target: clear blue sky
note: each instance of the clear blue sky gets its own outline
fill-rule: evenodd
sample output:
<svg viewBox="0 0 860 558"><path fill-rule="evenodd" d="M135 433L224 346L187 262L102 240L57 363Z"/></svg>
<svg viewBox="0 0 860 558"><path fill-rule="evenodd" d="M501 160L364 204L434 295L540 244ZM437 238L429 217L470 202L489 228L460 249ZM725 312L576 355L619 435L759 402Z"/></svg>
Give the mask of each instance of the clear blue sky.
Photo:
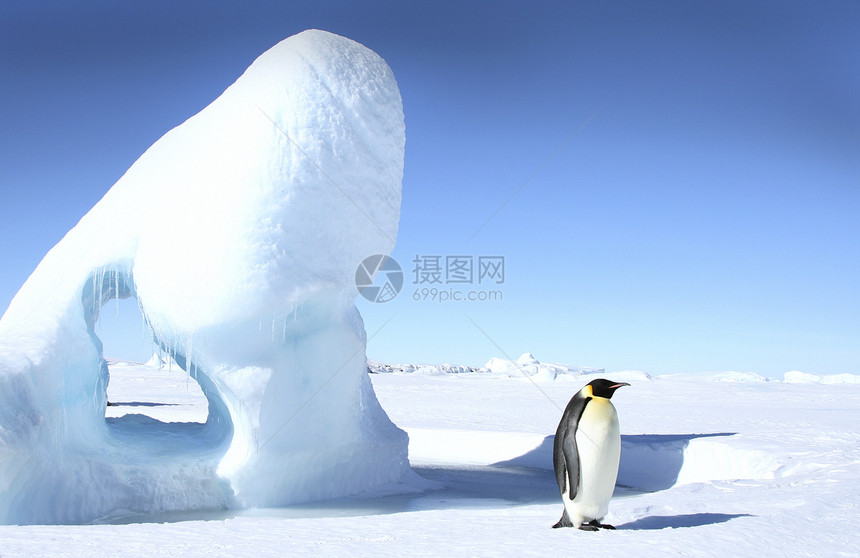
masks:
<svg viewBox="0 0 860 558"><path fill-rule="evenodd" d="M394 256L407 272L404 292L388 304L359 303L370 336L369 357L391 362L482 364L490 357L533 352L539 360L658 373L738 369L776 376L794 368L816 373L860 372L860 32L860 5L856 2L459 2L88 2L85 7L63 2L2 3L0 15L0 309L4 309L43 255L86 213L149 145L218 96L258 55L283 38L307 28L321 28L353 38L380 53L394 69L403 97L408 128L401 230ZM412 260L418 255L504 256L506 275L501 302L416 303ZM109 355L140 359L149 351L132 304L123 304L118 321L106 307L100 327Z"/></svg>

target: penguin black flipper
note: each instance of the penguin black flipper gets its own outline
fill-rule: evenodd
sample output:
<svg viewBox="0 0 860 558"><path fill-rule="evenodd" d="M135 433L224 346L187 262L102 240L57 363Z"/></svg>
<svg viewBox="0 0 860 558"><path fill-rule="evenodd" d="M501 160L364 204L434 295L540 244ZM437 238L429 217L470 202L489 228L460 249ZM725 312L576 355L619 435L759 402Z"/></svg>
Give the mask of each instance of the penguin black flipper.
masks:
<svg viewBox="0 0 860 558"><path fill-rule="evenodd" d="M591 397L583 397L577 394L570 401L564 412L554 439L554 465L557 481L560 491L564 492L566 487L571 501L576 497L580 480L580 469L578 453L576 442L576 431L580 419Z"/></svg>
<svg viewBox="0 0 860 558"><path fill-rule="evenodd" d="M567 471L569 492L569 497L572 501L578 492L581 474L578 450L576 442L576 433L572 433L564 439L563 448L564 458ZM582 406L584 411L585 405Z"/></svg>

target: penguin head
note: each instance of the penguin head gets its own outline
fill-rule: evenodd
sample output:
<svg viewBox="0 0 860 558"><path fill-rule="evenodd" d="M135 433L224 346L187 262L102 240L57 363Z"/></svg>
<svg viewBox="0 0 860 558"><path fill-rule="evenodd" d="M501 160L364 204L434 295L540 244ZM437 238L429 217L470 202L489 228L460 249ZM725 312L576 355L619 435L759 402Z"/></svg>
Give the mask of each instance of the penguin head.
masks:
<svg viewBox="0 0 860 558"><path fill-rule="evenodd" d="M604 379L597 379L587 384L586 391L590 391L592 396L610 399L617 388L624 386L629 386L630 384L623 382L615 382Z"/></svg>

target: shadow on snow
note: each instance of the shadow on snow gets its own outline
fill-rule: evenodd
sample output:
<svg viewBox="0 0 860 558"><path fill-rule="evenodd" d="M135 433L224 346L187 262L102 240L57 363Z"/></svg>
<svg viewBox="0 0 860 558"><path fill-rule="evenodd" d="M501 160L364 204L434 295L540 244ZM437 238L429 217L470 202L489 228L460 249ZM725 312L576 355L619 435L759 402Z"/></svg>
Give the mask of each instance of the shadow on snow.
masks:
<svg viewBox="0 0 860 558"><path fill-rule="evenodd" d="M108 402L108 406L119 407L151 407L174 406L178 406L181 404L171 403L147 402Z"/></svg>
<svg viewBox="0 0 860 558"><path fill-rule="evenodd" d="M697 514L685 514L673 516L652 516L644 517L628 523L616 526L618 530L659 530L669 528L677 528L696 527L715 524L724 523L736 518L743 517L755 517L749 514L695 513Z"/></svg>

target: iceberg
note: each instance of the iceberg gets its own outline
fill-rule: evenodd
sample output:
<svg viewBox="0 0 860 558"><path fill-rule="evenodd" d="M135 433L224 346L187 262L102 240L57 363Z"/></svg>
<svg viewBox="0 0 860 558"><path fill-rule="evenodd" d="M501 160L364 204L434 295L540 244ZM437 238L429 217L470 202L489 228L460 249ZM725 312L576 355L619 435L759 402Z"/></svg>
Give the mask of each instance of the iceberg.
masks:
<svg viewBox="0 0 860 558"><path fill-rule="evenodd" d="M401 98L391 70L380 56L355 41L312 29L286 39L260 56L217 100L155 142L44 259L21 288L0 321L0 523L83 523L116 514L237 507L264 507L343 496L402 481L408 472L407 435L390 421L377 400L366 372L366 332L355 304L354 270L365 257L392 251L399 223L405 135ZM128 297L136 298L157 349L196 379L209 403L206 423L164 423L138 414L105 419L108 370L94 326L104 303Z"/></svg>

